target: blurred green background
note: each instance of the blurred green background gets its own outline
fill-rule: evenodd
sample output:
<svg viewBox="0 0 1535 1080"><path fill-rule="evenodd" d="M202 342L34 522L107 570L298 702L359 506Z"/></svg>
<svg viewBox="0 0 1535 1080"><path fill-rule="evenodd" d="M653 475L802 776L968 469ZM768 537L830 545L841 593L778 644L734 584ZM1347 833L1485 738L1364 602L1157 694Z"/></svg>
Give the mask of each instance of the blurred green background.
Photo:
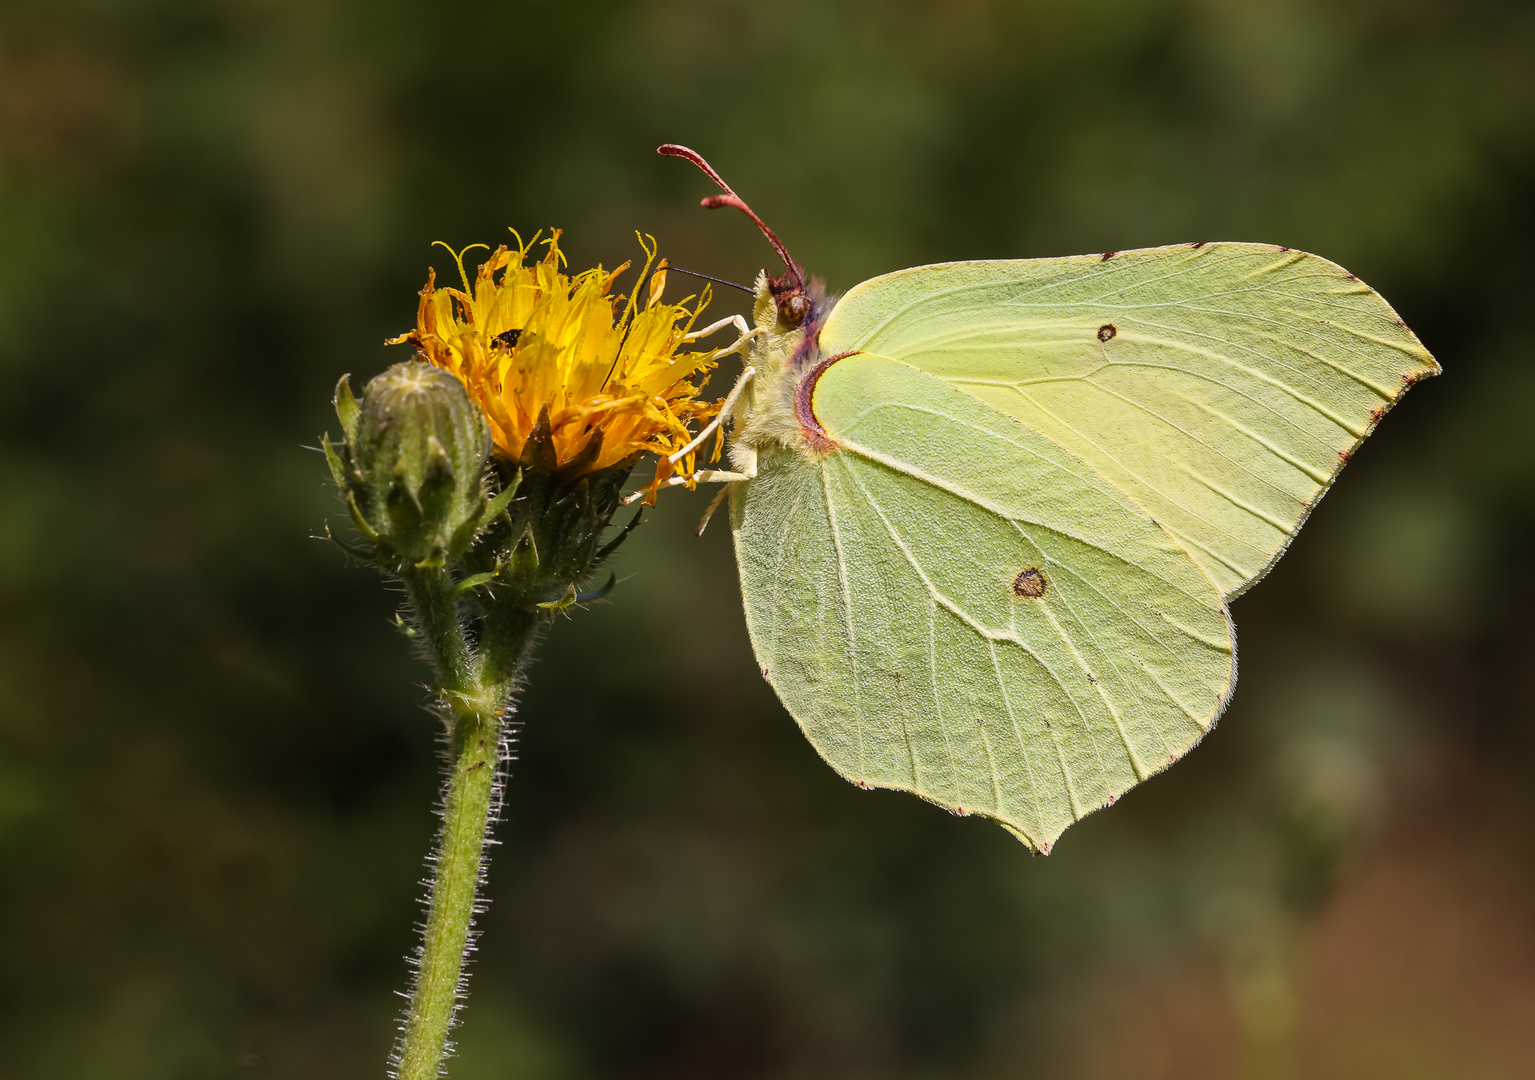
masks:
<svg viewBox="0 0 1535 1080"><path fill-rule="evenodd" d="M740 217L697 210L706 180L652 150L666 140L701 149L832 288L926 261L1067 254L1191 240L1262 240L1324 253L1381 290L1443 363L1365 446L1276 572L1235 606L1244 668L1233 708L1197 752L1033 859L998 827L841 783L800 737L751 662L725 529L691 540L704 495L670 495L622 555L613 599L552 629L529 692L455 1078L1494 1078L1535 1076L1535 765L1534 352L1535 9L1520 0L1005 0L426 4L389 0L5 0L0 23L0 1073L30 1079L381 1077L414 935L438 775L424 668L387 624L399 598L312 535L338 510L315 446L338 374L368 377L402 355L380 342L410 327L434 239L460 245L559 224L576 267L636 256L633 229L655 233L674 263L746 281L772 254Z"/></svg>

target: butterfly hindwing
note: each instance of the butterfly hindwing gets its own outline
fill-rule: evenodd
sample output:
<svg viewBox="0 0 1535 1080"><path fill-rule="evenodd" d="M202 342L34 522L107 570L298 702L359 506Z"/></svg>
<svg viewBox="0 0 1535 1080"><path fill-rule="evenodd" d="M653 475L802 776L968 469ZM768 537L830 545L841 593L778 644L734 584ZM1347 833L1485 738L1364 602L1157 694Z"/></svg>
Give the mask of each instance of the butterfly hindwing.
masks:
<svg viewBox="0 0 1535 1080"><path fill-rule="evenodd" d="M1359 442L1408 387L1440 369L1380 296L1331 261L1268 245L1225 243L1177 246L1071 258L953 263L913 268L866 281L841 298L820 333L823 354L866 349L923 369L1062 444L1165 525L1231 598L1270 568Z"/></svg>
<svg viewBox="0 0 1535 1080"><path fill-rule="evenodd" d="M909 790L949 809L993 817L1045 851L1067 826L1182 755L1209 729L1229 696L1234 676L1234 640L1219 588L1170 535L1089 466L1055 442L929 374L882 357L859 354L831 364L817 382L811 407L838 448L824 456L772 449L760 455L758 477L732 490L732 516L748 624L764 672L815 747L841 774L860 784Z"/></svg>

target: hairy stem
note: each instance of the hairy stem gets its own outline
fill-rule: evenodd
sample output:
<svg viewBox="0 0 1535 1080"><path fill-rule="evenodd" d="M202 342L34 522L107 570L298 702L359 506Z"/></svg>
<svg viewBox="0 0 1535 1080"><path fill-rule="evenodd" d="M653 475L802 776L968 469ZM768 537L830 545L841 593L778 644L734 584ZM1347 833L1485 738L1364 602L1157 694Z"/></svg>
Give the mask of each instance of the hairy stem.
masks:
<svg viewBox="0 0 1535 1080"><path fill-rule="evenodd" d="M515 670L500 678L487 678L466 638L453 596L451 576L444 570L414 572L404 580L426 648L437 669L440 688L452 709L451 758L443 803L443 825L432 860L434 868L427 921L408 1012L394 1059L400 1080L435 1080L440 1074L463 980L463 970L482 873L486 833L494 805L505 707L514 688ZM513 652L524 653L531 642L532 626L519 642L507 644Z"/></svg>
<svg viewBox="0 0 1535 1080"><path fill-rule="evenodd" d="M442 568L409 569L402 576L418 628L437 674L440 688L452 698L467 696L481 689L473 651L468 642L461 617L453 595L454 583L450 572Z"/></svg>
<svg viewBox="0 0 1535 1080"><path fill-rule="evenodd" d="M429 911L415 984L398 1053L398 1076L403 1080L435 1080L439 1075L457 1002L480 878L485 835L493 800L501 720L494 716L486 718L464 717L457 722L454 743L454 758L447 784L443 825L436 853Z"/></svg>

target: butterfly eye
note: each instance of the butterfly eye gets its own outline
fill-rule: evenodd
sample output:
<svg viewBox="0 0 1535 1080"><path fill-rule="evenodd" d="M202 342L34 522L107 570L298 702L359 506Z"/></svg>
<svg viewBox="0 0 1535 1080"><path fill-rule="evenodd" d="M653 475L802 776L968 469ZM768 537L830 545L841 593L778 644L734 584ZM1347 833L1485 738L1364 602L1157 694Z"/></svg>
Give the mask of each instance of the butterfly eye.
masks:
<svg viewBox="0 0 1535 1080"><path fill-rule="evenodd" d="M778 307L780 320L791 328L798 327L804 320L808 312L809 304L805 297L798 293L794 293L780 300Z"/></svg>

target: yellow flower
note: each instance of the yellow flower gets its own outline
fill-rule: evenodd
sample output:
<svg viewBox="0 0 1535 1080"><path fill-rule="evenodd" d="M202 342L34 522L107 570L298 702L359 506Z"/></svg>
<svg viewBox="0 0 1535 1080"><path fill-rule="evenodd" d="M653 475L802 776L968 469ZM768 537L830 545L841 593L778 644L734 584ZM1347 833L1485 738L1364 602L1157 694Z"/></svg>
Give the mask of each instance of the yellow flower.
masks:
<svg viewBox="0 0 1535 1080"><path fill-rule="evenodd" d="M661 303L666 262L656 263L656 244L640 241L647 257L635 293L649 280L647 303L611 294L615 280L631 266L628 262L609 273L600 267L571 276L561 272L565 261L557 245L561 232L554 229L544 258L527 266L526 257L534 242L496 249L479 269L471 286L463 267L463 251L454 254L465 289L438 288L432 270L420 300L417 329L388 342L414 344L423 359L456 375L487 415L498 451L516 462L541 414L546 409L558 468L570 468L572 476L609 469L650 450L661 458L650 493L676 468L690 475L696 466L691 453L673 466L665 459L692 440L691 423L708 421L719 405L697 399L714 361L713 352L677 352L708 299L707 287L694 305Z"/></svg>

